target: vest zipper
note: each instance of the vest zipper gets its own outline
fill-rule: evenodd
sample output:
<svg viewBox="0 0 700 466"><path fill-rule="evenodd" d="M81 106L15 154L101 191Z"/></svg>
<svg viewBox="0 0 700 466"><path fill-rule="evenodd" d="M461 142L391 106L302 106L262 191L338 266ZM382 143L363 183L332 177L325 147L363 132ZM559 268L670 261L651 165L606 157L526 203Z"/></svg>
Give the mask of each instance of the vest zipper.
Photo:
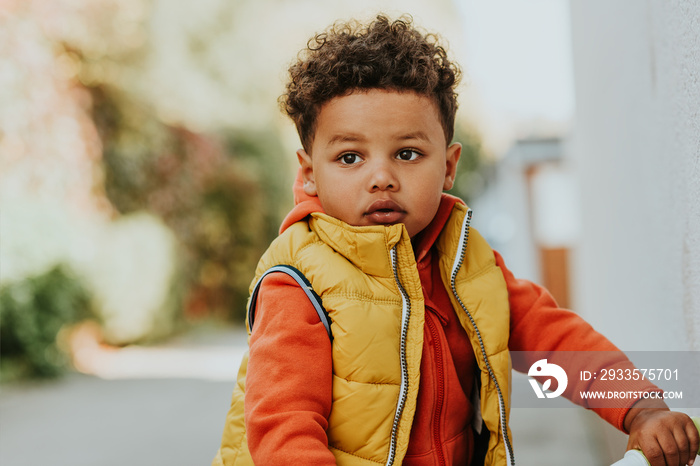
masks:
<svg viewBox="0 0 700 466"><path fill-rule="evenodd" d="M437 375L436 379L437 389L437 394L433 416L433 439L435 443L438 465L446 465L446 462L441 441L440 428L440 420L442 413L444 401L444 370L442 350L439 333L431 315L426 311L425 321L435 342L435 362Z"/></svg>
<svg viewBox="0 0 700 466"><path fill-rule="evenodd" d="M408 372L406 354L406 343L411 310L410 301L407 293L400 282L398 274L398 261L396 249L396 245L390 250L391 256L393 273L397 286L400 291L402 299L402 322L400 346L401 381L399 399L395 413L391 434L389 453L386 465L390 466L394 464L399 423L406 402L408 390Z"/></svg>
<svg viewBox="0 0 700 466"><path fill-rule="evenodd" d="M515 459L511 443L508 435L505 406L503 395L487 356L481 334L472 316L459 296L456 287L456 277L459 270L463 264L466 253L472 211L469 209L465 217L461 232L459 248L453 266L450 283L451 287L451 291L470 321L475 331L479 345L488 373L496 388L499 402L500 420L502 431L502 435L505 445L507 462L512 466L515 466Z"/></svg>

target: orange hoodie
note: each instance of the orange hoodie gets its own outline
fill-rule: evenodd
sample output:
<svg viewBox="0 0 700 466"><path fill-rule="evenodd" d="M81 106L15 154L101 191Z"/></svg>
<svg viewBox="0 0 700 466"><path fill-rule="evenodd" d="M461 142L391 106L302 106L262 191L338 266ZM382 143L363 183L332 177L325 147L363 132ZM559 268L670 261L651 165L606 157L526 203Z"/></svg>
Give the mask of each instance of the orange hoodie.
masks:
<svg viewBox="0 0 700 466"><path fill-rule="evenodd" d="M331 465L336 462L328 447L326 432L332 397L332 377L331 342L314 309L302 289L286 274L271 274L264 278L257 301L255 330L250 338L250 355L246 385L245 412L248 446L256 464L286 464ZM470 399L477 369L471 344L452 307L433 255L433 246L458 198L444 194L439 209L430 225L414 238L414 247L425 300L425 321L420 386L417 405L405 465L470 464L475 442L471 422L474 410ZM494 251L497 265L501 268L508 288L511 317L509 348L514 351L533 351L555 347L559 350L617 351L616 347L572 312L560 309L546 290L528 281L516 279L506 267L500 255ZM296 206L284 220L281 231L313 212L323 212L318 198L304 195L299 176L294 188ZM597 409L599 415L620 429L629 406L620 406L615 409ZM514 362L515 370L527 372L530 363ZM556 328L558 332L541 332L544 327Z"/></svg>

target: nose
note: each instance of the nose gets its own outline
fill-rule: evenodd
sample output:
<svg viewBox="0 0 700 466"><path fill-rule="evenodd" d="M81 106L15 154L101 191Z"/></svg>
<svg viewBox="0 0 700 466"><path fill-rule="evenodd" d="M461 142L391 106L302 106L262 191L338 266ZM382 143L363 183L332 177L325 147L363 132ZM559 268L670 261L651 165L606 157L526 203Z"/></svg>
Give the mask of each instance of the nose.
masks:
<svg viewBox="0 0 700 466"><path fill-rule="evenodd" d="M377 161L371 169L372 171L370 177L370 192L381 191L396 191L399 187L399 182L396 174L395 169L392 165L391 161L384 160L380 161Z"/></svg>

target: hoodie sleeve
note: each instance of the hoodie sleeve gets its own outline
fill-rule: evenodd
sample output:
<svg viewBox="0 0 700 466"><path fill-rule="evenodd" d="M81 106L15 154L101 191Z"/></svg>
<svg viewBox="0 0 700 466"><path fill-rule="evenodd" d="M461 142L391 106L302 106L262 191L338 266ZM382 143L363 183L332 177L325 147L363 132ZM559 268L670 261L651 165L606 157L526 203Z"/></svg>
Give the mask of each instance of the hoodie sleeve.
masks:
<svg viewBox="0 0 700 466"><path fill-rule="evenodd" d="M326 432L332 401L332 365L330 340L311 303L296 282L285 274L269 274L262 282L257 303L255 325L251 334L245 403L245 418L249 449L255 464L282 464L335 465L335 457L329 449Z"/></svg>
<svg viewBox="0 0 700 466"><path fill-rule="evenodd" d="M513 368L521 372L527 373L531 365L537 360L547 355L549 362L556 362L559 357L565 364L560 363L571 374L578 374L580 370L598 371L602 368L633 371L634 366L623 352L576 313L559 307L549 292L544 288L527 280L517 279L505 265L501 256L494 251L497 265L501 268L508 289L511 314L509 348L511 352L524 352L513 356ZM605 381L597 380L581 381L569 376L569 383L563 395L575 403L592 410L609 423L623 431L624 416L638 399L625 399L600 402L594 406L581 396L581 392L602 391L635 391L639 392L660 391L655 385L645 380L633 381Z"/></svg>

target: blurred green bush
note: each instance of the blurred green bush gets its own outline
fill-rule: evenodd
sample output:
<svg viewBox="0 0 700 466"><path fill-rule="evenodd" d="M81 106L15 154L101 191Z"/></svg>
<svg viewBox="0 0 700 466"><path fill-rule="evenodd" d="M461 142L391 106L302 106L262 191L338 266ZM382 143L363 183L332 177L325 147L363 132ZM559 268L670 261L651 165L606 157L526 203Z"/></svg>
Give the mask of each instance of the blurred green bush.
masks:
<svg viewBox="0 0 700 466"><path fill-rule="evenodd" d="M58 347L57 338L60 331L66 326L87 318L92 317L91 298L79 278L64 266L59 265L44 273L15 283L9 283L0 287L0 374L4 381L25 377L56 377L69 367L69 357Z"/></svg>
<svg viewBox="0 0 700 466"><path fill-rule="evenodd" d="M487 154L483 146L481 135L473 125L464 121L456 121L454 141L462 144L462 151L457 170L455 182L451 193L463 199L468 205L482 194L486 188L489 180L493 175L495 168L493 161Z"/></svg>
<svg viewBox="0 0 700 466"><path fill-rule="evenodd" d="M119 214L125 215L139 211L146 211L160 218L174 232L183 253L184 277L184 316L189 319L214 316L242 321L250 282L258 259L275 236L282 218L292 205L291 189L292 173L284 159L286 155L275 128L255 130L224 129L211 133L199 133L183 127L169 125L159 120L153 109L132 95L105 84L90 88L93 100L92 115L103 144L104 187L108 198Z"/></svg>

